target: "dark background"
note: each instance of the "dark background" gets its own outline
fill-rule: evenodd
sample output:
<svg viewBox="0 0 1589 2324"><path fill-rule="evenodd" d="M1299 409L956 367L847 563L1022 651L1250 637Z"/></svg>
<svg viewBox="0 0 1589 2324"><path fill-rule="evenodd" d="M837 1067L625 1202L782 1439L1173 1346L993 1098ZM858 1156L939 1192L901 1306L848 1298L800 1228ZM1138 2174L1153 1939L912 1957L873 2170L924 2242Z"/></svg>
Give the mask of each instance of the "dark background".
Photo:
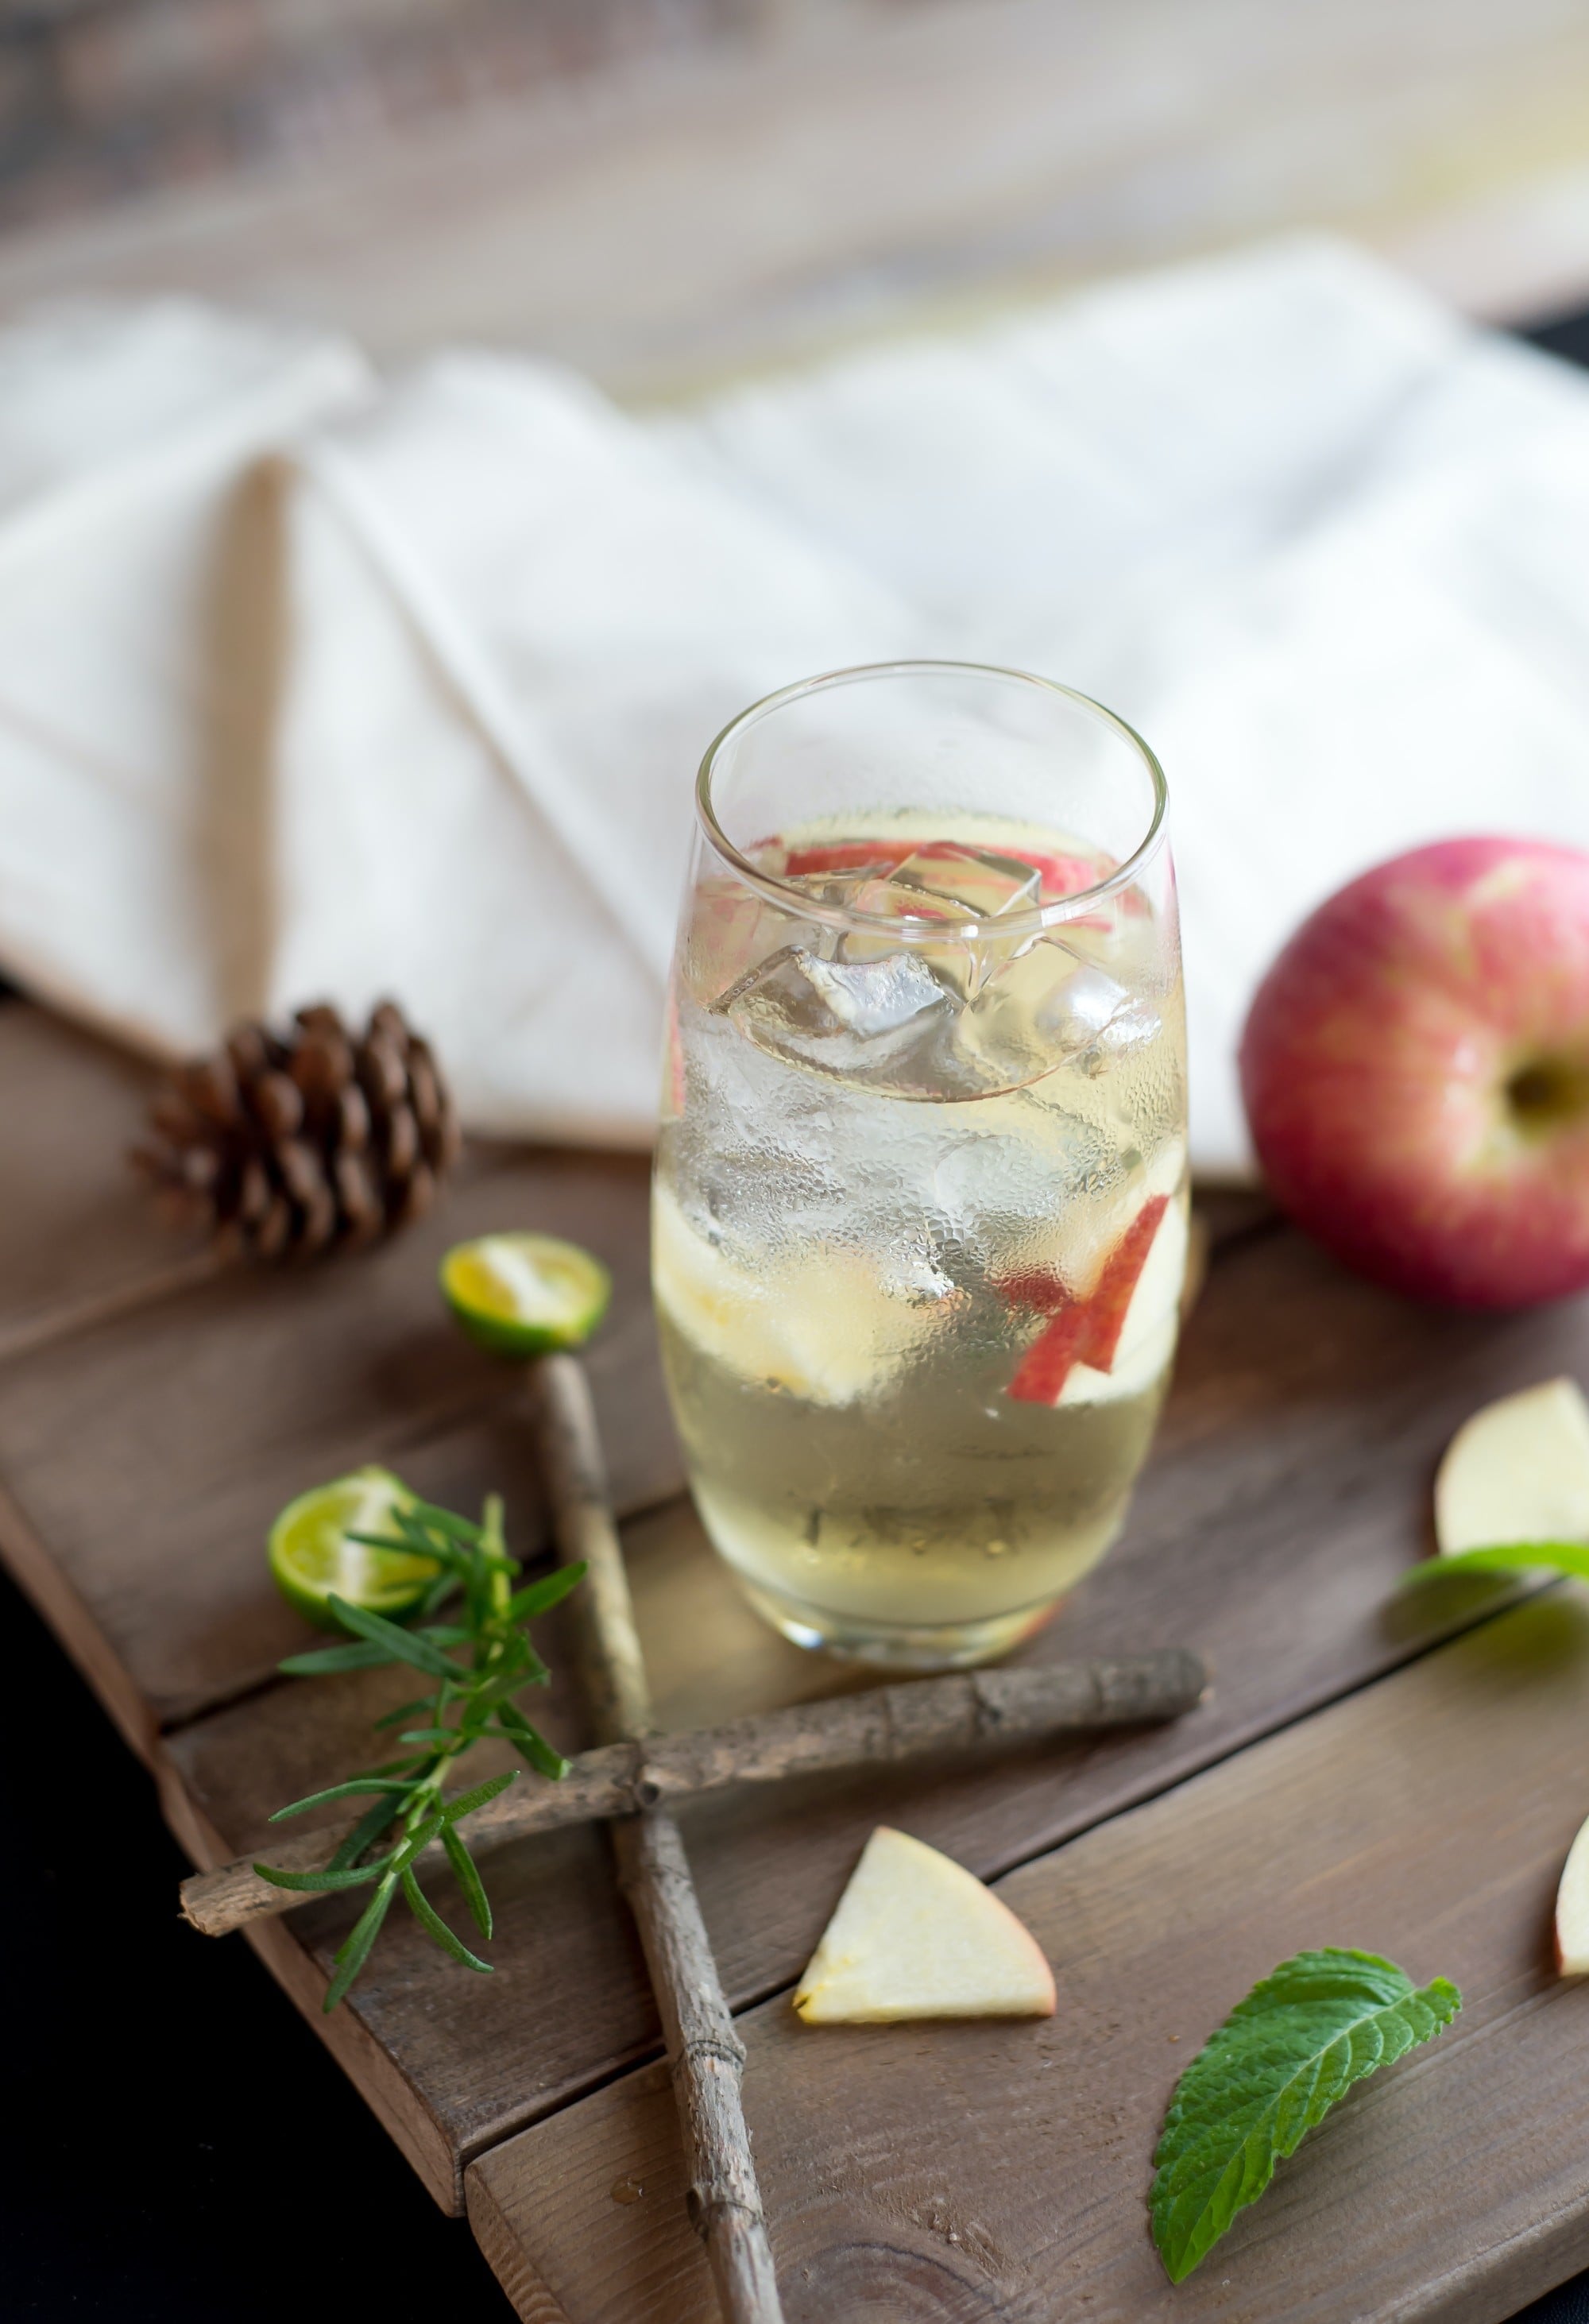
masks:
<svg viewBox="0 0 1589 2324"><path fill-rule="evenodd" d="M444 2218L319 2044L240 1939L208 1942L178 1921L174 1892L188 1866L160 1820L151 1785L28 1603L0 1576L0 1635L5 1659L5 1752L0 1762L0 1859L7 1868L0 1934L0 2103L8 2150L0 2181L0 2318L90 2324L341 2324L349 2315L381 2316L399 2324L433 2313L452 2324L504 2324L511 2312L463 2222ZM1589 2276L1527 2310L1526 2324L1589 2324ZM1589 309L1530 334L1538 343L1589 366Z"/></svg>

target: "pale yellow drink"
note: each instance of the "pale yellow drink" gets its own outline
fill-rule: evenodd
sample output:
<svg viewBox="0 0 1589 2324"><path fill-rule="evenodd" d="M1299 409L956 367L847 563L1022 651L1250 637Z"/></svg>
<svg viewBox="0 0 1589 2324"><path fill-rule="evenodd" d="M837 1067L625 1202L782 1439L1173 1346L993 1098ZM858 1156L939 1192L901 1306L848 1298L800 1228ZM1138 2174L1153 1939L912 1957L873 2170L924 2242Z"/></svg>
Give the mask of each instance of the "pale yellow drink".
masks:
<svg viewBox="0 0 1589 2324"><path fill-rule="evenodd" d="M1146 1451L1173 1358L1186 1245L1184 1036L1176 945L1135 890L1035 936L1002 937L998 924L1040 899L1106 879L1110 867L1063 835L984 817L886 816L783 835L766 854L786 886L867 913L899 912L919 940L908 954L886 933L803 928L726 884L697 899L676 982L654 1209L655 1287L670 1388L703 1521L758 1606L791 1637L910 1667L984 1659L1039 1622L1109 1546ZM954 941L922 945L916 913L955 915Z"/></svg>

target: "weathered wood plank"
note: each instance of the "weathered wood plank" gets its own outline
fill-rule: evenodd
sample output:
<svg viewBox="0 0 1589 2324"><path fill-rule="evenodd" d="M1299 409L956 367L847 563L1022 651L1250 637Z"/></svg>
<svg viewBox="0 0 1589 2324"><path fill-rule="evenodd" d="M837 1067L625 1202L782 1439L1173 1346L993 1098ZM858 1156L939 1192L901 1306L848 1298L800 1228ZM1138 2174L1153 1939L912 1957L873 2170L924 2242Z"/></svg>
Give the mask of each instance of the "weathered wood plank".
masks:
<svg viewBox="0 0 1589 2324"><path fill-rule="evenodd" d="M193 1248L161 1227L143 1189L124 1161L125 1148L138 1134L152 1075L150 1067L31 1007L14 1002L0 1008L0 1103L5 1127L0 1141L0 1355L24 1333L34 1336L60 1313L130 1296L168 1277Z"/></svg>
<svg viewBox="0 0 1589 2324"><path fill-rule="evenodd" d="M457 337L532 345L632 393L676 389L704 375L810 353L836 339L1191 254L1289 226L1336 226L1425 266L1450 294L1509 317L1565 304L1589 281L1583 186L1589 36L1579 11L1546 0L1338 0L1331 8L1274 8L1265 1L973 0L929 8L821 7L802 1L771 13L784 37L741 38L650 69L531 89L457 120L342 149L336 160L130 205L76 226L13 234L0 249L0 311L69 292L194 292L351 327L384 358Z"/></svg>
<svg viewBox="0 0 1589 2324"><path fill-rule="evenodd" d="M1589 2261L1589 1986L1556 1979L1548 1958L1548 1914L1561 1859L1589 1800L1589 1609L1554 1592L1014 1874L1000 1885L1055 1963L1059 2010L1049 2024L807 2029L781 1996L740 2022L750 2052L745 2095L790 2319L1022 2319L1083 2315L1102 2324L1220 2317L1224 2324L1338 2324L1343 2316L1491 2324ZM1287 1953L1323 1941L1362 1945L1463 1986L1464 2011L1436 2045L1350 2097L1186 2285L1170 2288L1150 2248L1143 2209L1157 2130L1177 2072L1245 1988ZM496 2270L526 2318L561 2311L575 2324L708 2324L707 2272L685 2222L670 2098L656 2068L626 2078L478 2160L468 2172L471 2217ZM812 1905L818 1918L836 1898L843 1865Z"/></svg>
<svg viewBox="0 0 1589 2324"><path fill-rule="evenodd" d="M524 1544L538 1539L539 1502L511 1370L468 1346L448 1320L434 1285L437 1260L448 1241L497 1226L529 1222L588 1244L610 1262L615 1276L614 1321L591 1358L593 1384L611 1439L614 1489L624 1508L643 1507L678 1490L681 1474L660 1380L646 1294L646 1166L641 1158L479 1148L437 1213L386 1250L298 1274L236 1271L0 1358L0 1468L14 1508L0 1514L0 1549L42 1604L52 1593L39 1545L66 1580L97 1636L91 1647L73 1615L46 1608L79 1658L108 1656L121 1674L117 1717L148 1727L187 1716L261 1683L304 1634L271 1584L260 1551L271 1518L292 1492L367 1460L386 1461L441 1498L476 1499L488 1483L508 1492ZM75 1187L86 1239L112 1242L102 1213L122 1219L121 1179L98 1176ZM65 1106L54 1113L55 1151L70 1149L72 1116Z"/></svg>
<svg viewBox="0 0 1589 2324"><path fill-rule="evenodd" d="M1345 1275L1286 1230L1238 1240L1217 1261L1188 1333L1180 1375L1125 1537L1033 1652L1047 1655L1187 1643L1206 1655L1217 1675L1214 1700L1176 1728L936 1770L796 1783L756 1797L727 1795L688 1811L684 1828L727 1992L741 2007L790 1982L808 1955L861 1837L878 1819L899 1821L994 1876L1390 1668L1475 1612L1479 1604L1386 1606L1400 1568L1421 1549L1430 1472L1449 1432L1486 1395L1563 1369L1589 1370L1589 1311L1583 1302L1521 1319L1463 1320L1400 1304ZM418 1932L395 1926L355 1997L356 2012L418 2095L444 2146L467 2158L645 2052L656 2025L635 1948L597 1835L570 1832L507 1851L492 1873L501 1908L490 1983L448 1979ZM823 1690L836 1674L770 1637L739 1601L706 1549L687 1504L671 1504L626 1528L640 1618L667 1718L686 1724ZM168 1741L171 1764L233 1855L252 1842L266 1806L358 1762L368 1706L329 1688L312 1731L278 1690L195 1724ZM300 1933L332 1941L349 1916L324 1907L325 1918Z"/></svg>

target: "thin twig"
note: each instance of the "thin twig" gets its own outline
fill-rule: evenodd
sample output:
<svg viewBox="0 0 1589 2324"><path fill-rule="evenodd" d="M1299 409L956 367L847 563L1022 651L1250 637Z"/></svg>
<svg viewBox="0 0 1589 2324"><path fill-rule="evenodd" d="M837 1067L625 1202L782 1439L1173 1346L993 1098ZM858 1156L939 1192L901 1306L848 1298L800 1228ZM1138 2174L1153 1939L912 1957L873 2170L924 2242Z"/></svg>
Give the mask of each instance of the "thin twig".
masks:
<svg viewBox="0 0 1589 2324"><path fill-rule="evenodd" d="M689 2173L688 2211L705 2246L726 2324L782 2324L782 2312L740 2092L745 2055L726 2003L680 1836L670 1812L659 1806L613 1825L620 1882L636 1919L661 2020ZM611 1513L594 1413L582 1369L571 1355L551 1355L534 1367L534 1406L559 1559L587 1563L588 1580L579 1596L587 1642L587 1685L598 1731L606 1742L642 1739L654 1730L651 1700L619 1540Z"/></svg>
<svg viewBox="0 0 1589 2324"><path fill-rule="evenodd" d="M854 1768L1173 1719L1194 1708L1206 1688L1206 1672L1196 1656L1183 1649L1162 1649L1141 1655L950 1674L745 1717L712 1729L608 1744L577 1756L560 1783L526 1775L469 1817L467 1840L476 1858L531 1835L576 1823L631 1816L660 1804L673 1807L732 1786ZM184 1914L203 1933L217 1935L313 1901L308 1895L274 1886L254 1872L252 1855L187 1879L180 1889ZM283 1869L309 1872L326 1866L354 1826L352 1819L272 1847L272 1861Z"/></svg>

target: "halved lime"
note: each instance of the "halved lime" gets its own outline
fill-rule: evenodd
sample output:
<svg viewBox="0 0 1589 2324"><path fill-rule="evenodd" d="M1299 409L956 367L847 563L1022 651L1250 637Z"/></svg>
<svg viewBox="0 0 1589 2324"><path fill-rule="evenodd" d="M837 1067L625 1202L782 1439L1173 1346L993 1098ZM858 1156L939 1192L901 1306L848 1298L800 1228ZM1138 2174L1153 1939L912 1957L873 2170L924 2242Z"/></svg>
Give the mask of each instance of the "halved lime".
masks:
<svg viewBox="0 0 1589 2324"><path fill-rule="evenodd" d="M440 1571L436 1562L418 1554L374 1548L348 1538L349 1534L388 1532L393 1511L411 1506L415 1498L394 1474L378 1466L367 1466L300 1495L282 1511L270 1531L268 1554L272 1574L283 1596L302 1616L320 1628L340 1632L342 1627L327 1601L332 1593L365 1609L395 1619L415 1609Z"/></svg>
<svg viewBox="0 0 1589 2324"><path fill-rule="evenodd" d="M602 1264L580 1247L550 1236L524 1231L487 1234L448 1250L440 1266L440 1282L444 1296L464 1330L492 1352L520 1359L582 1344L600 1323L610 1298L611 1279Z"/></svg>

